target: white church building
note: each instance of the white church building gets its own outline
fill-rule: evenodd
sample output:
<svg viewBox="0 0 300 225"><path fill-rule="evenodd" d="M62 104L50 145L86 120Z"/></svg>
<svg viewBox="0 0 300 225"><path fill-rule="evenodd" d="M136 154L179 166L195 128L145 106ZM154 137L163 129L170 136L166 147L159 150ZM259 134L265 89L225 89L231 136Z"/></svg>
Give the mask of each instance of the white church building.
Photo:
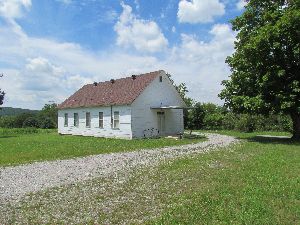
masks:
<svg viewBox="0 0 300 225"><path fill-rule="evenodd" d="M115 138L123 138L127 139L171 135L176 135L184 132L183 109L186 106L178 92L165 72L162 70L139 75L133 75L129 77L102 82L85 85L62 103L58 107L58 133L65 134Z"/></svg>

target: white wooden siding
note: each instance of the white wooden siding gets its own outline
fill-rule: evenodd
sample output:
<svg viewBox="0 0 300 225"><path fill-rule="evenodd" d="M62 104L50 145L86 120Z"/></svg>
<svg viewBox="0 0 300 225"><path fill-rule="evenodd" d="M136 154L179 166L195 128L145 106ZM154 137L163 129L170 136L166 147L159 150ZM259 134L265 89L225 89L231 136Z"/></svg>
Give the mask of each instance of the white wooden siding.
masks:
<svg viewBox="0 0 300 225"><path fill-rule="evenodd" d="M144 136L144 131L153 128L154 130L158 129L157 116L158 110L151 110L150 107L169 106L183 106L185 105L183 101L180 97L177 91L168 78L165 73L162 73L162 82L159 82L159 77L156 78L131 105L131 111L132 115L131 119L132 127L132 136L138 138ZM166 134L176 134L184 131L183 116L183 109L169 109L167 110L163 110L165 113L165 122Z"/></svg>
<svg viewBox="0 0 300 225"><path fill-rule="evenodd" d="M85 108L67 109L63 109L58 111L58 132L62 134L68 134L88 136L102 137L123 138L130 139L132 138L131 125L131 107L126 105L127 106L112 106L112 113L117 110L120 114L120 125L119 129L115 129L111 127L111 107L103 107ZM86 112L90 112L91 116L91 128L86 127L86 120L85 118ZM77 127L74 126L74 113L78 113L79 119L79 126ZM99 112L103 112L103 128L99 128ZM68 112L68 125L66 128L64 125L64 114Z"/></svg>

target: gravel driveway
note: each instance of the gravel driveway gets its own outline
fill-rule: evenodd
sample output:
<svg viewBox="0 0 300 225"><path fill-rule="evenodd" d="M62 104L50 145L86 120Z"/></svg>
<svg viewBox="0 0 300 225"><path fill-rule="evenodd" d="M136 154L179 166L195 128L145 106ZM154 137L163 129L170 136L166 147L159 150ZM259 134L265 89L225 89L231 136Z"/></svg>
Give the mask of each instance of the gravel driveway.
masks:
<svg viewBox="0 0 300 225"><path fill-rule="evenodd" d="M68 184L76 183L94 178L114 176L120 172L124 174L128 173L133 169L140 167L151 166L155 165L163 161L191 154L202 153L210 151L219 147L225 147L237 141L235 138L223 135L215 134L204 134L209 139L204 142L182 146L167 147L159 149L150 149L131 152L104 154L66 160L59 160L55 161L41 162L11 167L0 167L0 203L16 201L28 193L44 190L48 188L57 187Z"/></svg>

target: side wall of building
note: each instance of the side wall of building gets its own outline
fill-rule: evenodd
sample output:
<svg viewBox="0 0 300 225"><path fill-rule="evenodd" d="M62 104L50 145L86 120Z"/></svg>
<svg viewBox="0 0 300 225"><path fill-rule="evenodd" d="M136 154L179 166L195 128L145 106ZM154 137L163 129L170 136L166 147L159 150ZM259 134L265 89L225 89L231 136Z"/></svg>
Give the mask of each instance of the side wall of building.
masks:
<svg viewBox="0 0 300 225"><path fill-rule="evenodd" d="M158 123L157 112L161 110L154 110L150 107L171 106L183 106L185 105L183 101L180 97L177 91L166 74L162 72L162 81L161 83L159 77L156 78L131 105L132 118L132 135L137 138L144 137L144 135L147 137L156 135L159 128ZM170 135L179 133L184 131L183 114L183 109L169 109L163 110L165 113L165 135Z"/></svg>
<svg viewBox="0 0 300 225"><path fill-rule="evenodd" d="M58 111L58 132L61 134L82 135L85 136L106 137L132 139L131 124L131 106L125 106L118 106L106 107L83 108L67 109L62 109ZM111 123L111 110L113 115L114 111L119 111L119 129L112 128ZM86 112L90 112L91 120L91 126L86 128ZM99 128L99 112L103 112L103 128ZM74 113L78 113L79 119L79 123L78 127L74 126ZM65 126L64 121L65 113L69 114L68 115L68 126Z"/></svg>

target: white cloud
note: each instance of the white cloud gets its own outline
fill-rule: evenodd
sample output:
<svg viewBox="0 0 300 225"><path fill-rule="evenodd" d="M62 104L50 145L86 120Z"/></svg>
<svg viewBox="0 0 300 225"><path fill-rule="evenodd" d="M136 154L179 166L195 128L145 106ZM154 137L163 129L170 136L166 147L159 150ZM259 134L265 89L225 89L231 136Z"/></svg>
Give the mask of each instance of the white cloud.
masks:
<svg viewBox="0 0 300 225"><path fill-rule="evenodd" d="M235 33L231 31L229 25L225 24L215 24L210 31L210 33L213 37L209 42L199 41L197 37L190 35L182 34L182 40L180 45L173 48L170 60L168 64L173 66L169 68L170 72L178 75L178 81L187 83L192 97L200 101L207 101L221 103L221 101L216 97L222 88L220 84L222 80L226 79L230 73L228 66L224 63L227 56L232 54L234 50Z"/></svg>
<svg viewBox="0 0 300 225"><path fill-rule="evenodd" d="M76 89L80 88L84 84L93 82L90 78L86 78L79 75L73 75L66 72L64 68L56 66L43 57L38 57L36 58L28 59L27 64L19 70L4 70L5 75L1 82L6 93L4 104L9 104L16 107L31 108L41 108L43 104L47 103L50 101L61 102Z"/></svg>
<svg viewBox="0 0 300 225"><path fill-rule="evenodd" d="M172 32L175 33L176 31L176 27L174 26L172 26Z"/></svg>
<svg viewBox="0 0 300 225"><path fill-rule="evenodd" d="M182 42L179 48L175 49L176 53L183 59L193 62L200 63L198 62L217 63L221 61L224 61L227 55L232 53L233 49L233 43L235 39L235 35L227 24L215 24L210 31L210 34L214 36L211 41L207 42L199 41L194 36L190 35L182 34Z"/></svg>
<svg viewBox="0 0 300 225"><path fill-rule="evenodd" d="M178 13L177 14L179 22L184 23L193 23L191 24L200 23L204 23L213 22L215 16L221 16L225 14L225 5L218 0L193 0L189 1L185 0L181 0L179 3Z"/></svg>
<svg viewBox="0 0 300 225"><path fill-rule="evenodd" d="M228 67L225 63L225 58L233 52L233 43L235 36L228 25L223 24L219 24L212 27L210 33L213 38L209 41L201 41L198 37L190 35L182 34L181 42L179 45L167 50L163 57L158 59L157 57L136 54L123 53L118 50L102 53L91 52L74 43L62 43L46 39L29 37L22 31L17 32L13 29L6 29L0 28L0 42L1 62L8 65L7 67L2 66L0 69L5 75L1 80L1 88L6 91L5 106L21 107L26 108L40 108L49 101L53 100L59 103L74 92L84 83L95 81L102 81L122 77L127 75L147 72L156 70L163 69L172 74L176 83L183 82L187 83L190 92L190 96L201 102L207 101L221 103L217 96L221 88L220 82L230 74ZM11 70L12 67L17 69Z"/></svg>
<svg viewBox="0 0 300 225"><path fill-rule="evenodd" d="M139 19L132 13L132 8L129 6L122 3L123 11L119 18L119 21L115 24L114 28L118 35L117 40L117 45L127 47L132 47L139 51L146 52L158 52L164 50L168 44L168 40L167 40L157 24L153 21L150 21Z"/></svg>
<svg viewBox="0 0 300 225"><path fill-rule="evenodd" d="M244 0L239 0L236 4L237 9L240 10L244 9L244 8L247 4L248 3Z"/></svg>
<svg viewBox="0 0 300 225"><path fill-rule="evenodd" d="M68 5L72 3L72 0L55 0L62 3Z"/></svg>
<svg viewBox="0 0 300 225"><path fill-rule="evenodd" d="M0 0L0 16L1 16L7 19L12 19L22 17L23 15L24 10L28 10L31 6L31 0Z"/></svg>
<svg viewBox="0 0 300 225"><path fill-rule="evenodd" d="M0 86L6 93L4 106L8 106L39 109L46 103L53 100L59 103L78 89L85 83L95 81L102 81L120 77L129 74L161 69L156 58L151 56L130 55L116 51L109 52L100 54L86 50L77 44L59 42L42 38L36 38L30 37L21 29L16 29L15 24L10 24L6 27L0 27L0 50L1 54L0 65L0 69L5 75L1 80Z"/></svg>
<svg viewBox="0 0 300 225"><path fill-rule="evenodd" d="M90 83L94 81L102 81L134 74L163 69L171 73L176 83L186 82L190 91L190 96L201 102L206 101L221 103L217 96L221 88L220 82L230 74L229 68L225 63L225 58L233 52L233 43L235 35L227 24L218 24L213 26L210 31L212 37L211 41L202 41L197 36L182 34L180 43L176 46L171 48L166 48L159 58L153 54L127 53L117 47L105 52L97 52L85 49L78 44L67 42L60 42L43 38L29 37L14 20L5 26L0 26L0 72L6 75L1 79L0 87L7 93L5 99L5 106L40 109L46 103L53 100L60 103L85 83ZM130 27L130 32L136 24L147 25L151 22L139 19L131 13L131 8L125 7L119 21ZM131 47L138 49L133 43L129 42Z"/></svg>

